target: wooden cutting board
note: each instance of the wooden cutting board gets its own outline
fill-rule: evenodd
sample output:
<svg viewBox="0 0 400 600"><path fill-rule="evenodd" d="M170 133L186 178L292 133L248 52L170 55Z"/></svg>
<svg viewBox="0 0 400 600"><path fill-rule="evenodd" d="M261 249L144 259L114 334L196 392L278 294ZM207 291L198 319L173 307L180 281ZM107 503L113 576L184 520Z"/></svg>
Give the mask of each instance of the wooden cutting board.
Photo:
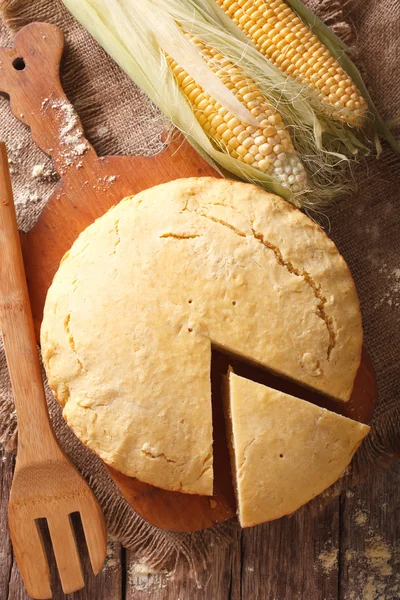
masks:
<svg viewBox="0 0 400 600"><path fill-rule="evenodd" d="M161 153L150 158L109 156L100 158L84 136L80 121L62 90L59 78L60 63L64 46L62 32L54 25L34 23L22 29L15 37L13 49L6 48L0 49L0 90L9 95L12 113L31 129L34 142L53 160L54 166L61 179L35 227L21 239L35 326L38 338L46 293L62 257L82 230L123 198L155 185L178 178L196 176L219 176L183 139L170 145ZM191 531L210 527L232 517L236 511L229 464L221 399L221 375L231 361L216 353L213 357L212 377L214 429L215 493L213 498L190 495L162 490L123 475L108 467L110 474L128 501L143 518L159 527L180 531ZM295 394L367 423L371 420L376 398L376 387L373 367L364 352L350 402L344 404L322 399L319 395L286 382L284 391ZM252 378L252 366L237 365L243 375ZM261 377L267 385L273 376L266 373Z"/></svg>

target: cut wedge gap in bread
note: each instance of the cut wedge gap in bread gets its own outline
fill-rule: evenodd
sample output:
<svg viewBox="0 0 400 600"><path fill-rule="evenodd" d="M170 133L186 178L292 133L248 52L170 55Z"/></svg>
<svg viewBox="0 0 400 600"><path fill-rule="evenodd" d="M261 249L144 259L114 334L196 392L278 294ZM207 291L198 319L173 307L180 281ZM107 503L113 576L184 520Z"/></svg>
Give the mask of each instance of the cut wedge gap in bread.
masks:
<svg viewBox="0 0 400 600"><path fill-rule="evenodd" d="M238 519L243 528L280 518L292 513L329 487L338 479L349 464L360 443L370 430L368 426L272 388L242 377L230 371L226 381L225 407L232 468L236 489Z"/></svg>
<svg viewBox="0 0 400 600"><path fill-rule="evenodd" d="M229 442L227 436L225 408L224 404L226 396L226 374L229 367L226 357L217 352L212 352L211 359L211 396L213 428L213 495L217 496L222 489L224 500L232 509L235 513L236 501L233 476L231 468L230 454L229 449Z"/></svg>
<svg viewBox="0 0 400 600"><path fill-rule="evenodd" d="M351 397L348 402L342 402L307 387L298 382L282 376L235 353L229 352L213 343L211 357L211 380L212 398L213 434L214 494L223 491L224 498L234 511L237 506L236 496L237 485L234 458L232 423L230 412L229 373L233 372L250 381L284 393L309 402L333 412L359 420L366 423L370 420L373 409L373 402L362 404L359 399ZM363 401L367 398L364 394Z"/></svg>
<svg viewBox="0 0 400 600"><path fill-rule="evenodd" d="M278 373L273 370L255 362L246 357L233 353L213 342L212 347L212 356L219 369L221 378L225 376L232 367L233 372L242 377L306 401L348 418L367 424L371 421L374 408L374 396L364 393L361 399L356 395L351 395L350 399L346 402L337 399L310 387L299 381Z"/></svg>

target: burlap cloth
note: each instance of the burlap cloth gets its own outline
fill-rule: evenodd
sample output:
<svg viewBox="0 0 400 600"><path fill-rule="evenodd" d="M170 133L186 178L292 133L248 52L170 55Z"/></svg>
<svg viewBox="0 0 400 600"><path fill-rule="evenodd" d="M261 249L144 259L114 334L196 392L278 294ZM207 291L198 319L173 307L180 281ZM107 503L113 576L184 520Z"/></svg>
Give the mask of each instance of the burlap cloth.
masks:
<svg viewBox="0 0 400 600"><path fill-rule="evenodd" d="M354 175L360 190L328 211L324 224L346 259L354 276L361 301L366 345L375 366L379 391L379 399L371 434L357 455L351 477L353 481L364 473L389 462L393 456L400 454L400 290L400 190L399 185L400 161L385 144L383 157L378 161L372 157L354 169ZM5 23L14 31L32 20L55 23L64 31L68 49L62 73L64 90L81 117L87 136L99 154L152 154L162 149L161 135L164 125L158 111L79 25L72 19L59 0L0 0L0 6L4 20L0 27L0 46L11 45L11 34ZM372 95L385 120L400 117L400 0L307 0L307 5L320 15L352 48L355 58L361 62ZM93 488L104 509L110 533L125 545L161 567L182 558L194 565L204 560L215 541L229 538L232 522L199 534L175 534L155 529L143 521L123 499L98 459L82 446L64 423L58 406L49 393L48 400L54 428L63 446ZM0 98L0 138L7 143L20 228L26 232L32 226L57 183L51 163L32 143L29 130L11 115L7 99ZM9 451L15 448L16 421L4 355L0 346L0 440ZM39 177L33 177L32 169L39 164Z"/></svg>

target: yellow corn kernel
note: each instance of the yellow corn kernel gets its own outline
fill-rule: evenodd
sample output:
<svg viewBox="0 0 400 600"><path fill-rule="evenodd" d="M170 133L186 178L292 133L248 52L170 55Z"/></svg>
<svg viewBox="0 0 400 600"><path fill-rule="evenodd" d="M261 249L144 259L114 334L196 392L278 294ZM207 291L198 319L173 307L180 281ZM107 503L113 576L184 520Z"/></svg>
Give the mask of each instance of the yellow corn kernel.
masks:
<svg viewBox="0 0 400 600"><path fill-rule="evenodd" d="M241 71L239 67L231 63L214 49L197 38L185 34L199 49L212 70L248 109L256 118L259 123L259 128L241 123L239 119L222 107L208 94L172 59L167 57L177 84L189 103L196 118L215 146L228 153L234 158L272 176L285 186L291 188L293 192L299 192L307 186L307 177L303 166L293 147L290 136L282 121L281 117L263 95L255 83ZM236 4L239 8L240 0Z"/></svg>
<svg viewBox="0 0 400 600"><path fill-rule="evenodd" d="M293 11L281 0L216 0L220 7L253 42L261 53L285 73L315 90L330 116L352 125L363 125L368 107L367 104L354 83L328 50ZM345 91L338 92L338 86ZM331 97L337 98L334 102Z"/></svg>

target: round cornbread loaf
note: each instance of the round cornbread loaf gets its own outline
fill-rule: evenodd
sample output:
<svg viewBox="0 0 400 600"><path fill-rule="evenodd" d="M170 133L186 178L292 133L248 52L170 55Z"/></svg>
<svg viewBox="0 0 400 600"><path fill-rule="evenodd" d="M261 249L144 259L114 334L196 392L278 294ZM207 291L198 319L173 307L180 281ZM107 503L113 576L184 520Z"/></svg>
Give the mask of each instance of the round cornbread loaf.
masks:
<svg viewBox="0 0 400 600"><path fill-rule="evenodd" d="M64 417L81 441L117 470L159 487L191 493L212 494L213 477L210 366L212 344L344 401L349 399L361 357L362 329L358 298L348 267L332 241L311 219L278 197L253 185L212 178L193 178L173 181L147 190L122 201L86 229L64 257L47 295L41 334L43 358L49 382L63 409Z"/></svg>

